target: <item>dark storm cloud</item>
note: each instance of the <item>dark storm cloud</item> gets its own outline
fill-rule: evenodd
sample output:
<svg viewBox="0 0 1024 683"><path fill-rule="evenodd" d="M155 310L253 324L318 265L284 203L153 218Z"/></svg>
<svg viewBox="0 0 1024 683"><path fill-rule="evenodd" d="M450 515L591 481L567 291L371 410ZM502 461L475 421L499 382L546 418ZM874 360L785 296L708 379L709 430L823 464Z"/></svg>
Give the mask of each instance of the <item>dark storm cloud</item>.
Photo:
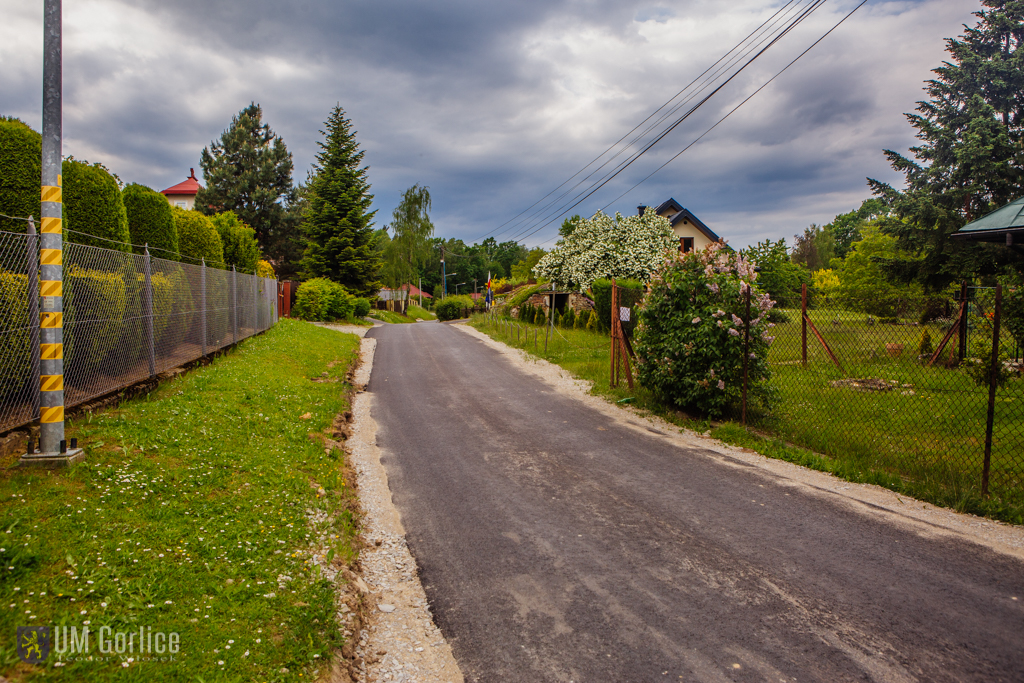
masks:
<svg viewBox="0 0 1024 683"><path fill-rule="evenodd" d="M346 109L366 153L379 224L387 222L402 190L417 182L431 186L439 234L479 239L547 193L659 105L775 9L762 2L501 2L318 1L93 0L65 7L65 127L67 152L106 164L123 178L161 189L182 180L207 146L251 100L262 104L265 120L284 138L295 157L295 180L305 180L326 115L337 102ZM656 204L673 195L737 244L786 235L856 206L867 194L864 175L892 179L880 150L914 143L902 115L920 96L920 84L942 57L942 38L958 33L971 8L952 10L940 0L870 4L806 58L684 156L616 203L611 201L697 136L838 18L841 7L830 4L811 21L601 192L573 211L586 215L612 202L608 209L632 213L638 203ZM38 125L41 14L16 0L0 0L8 28L0 27L0 109ZM553 235L560 219L528 240L535 244Z"/></svg>

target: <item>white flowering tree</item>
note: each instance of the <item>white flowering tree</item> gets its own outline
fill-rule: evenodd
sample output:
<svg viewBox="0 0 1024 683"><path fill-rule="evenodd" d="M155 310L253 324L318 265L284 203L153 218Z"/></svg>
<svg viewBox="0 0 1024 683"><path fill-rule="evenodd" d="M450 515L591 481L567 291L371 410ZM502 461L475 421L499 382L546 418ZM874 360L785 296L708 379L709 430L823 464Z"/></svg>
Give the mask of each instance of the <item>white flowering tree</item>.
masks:
<svg viewBox="0 0 1024 683"><path fill-rule="evenodd" d="M558 287L585 290L598 278L626 278L647 282L651 276L665 262L666 250L678 250L678 244L668 220L648 208L643 214L624 217L617 212L614 218L599 211L591 219L576 219L572 233L559 240L554 249L542 258L533 269L535 275L551 279Z"/></svg>
<svg viewBox="0 0 1024 683"><path fill-rule="evenodd" d="M768 314L774 304L769 295L757 290L754 264L738 253L728 251L721 242L705 248L678 255L666 263L651 281L649 291L641 305L634 345L638 358L637 369L640 383L668 403L683 408L693 409L710 416L720 416L739 399L742 386L744 353L748 353L747 366L749 394L768 405L774 393L769 385L770 371L767 362L768 347L773 340ZM750 320L746 321L746 297L748 290L751 294Z"/></svg>

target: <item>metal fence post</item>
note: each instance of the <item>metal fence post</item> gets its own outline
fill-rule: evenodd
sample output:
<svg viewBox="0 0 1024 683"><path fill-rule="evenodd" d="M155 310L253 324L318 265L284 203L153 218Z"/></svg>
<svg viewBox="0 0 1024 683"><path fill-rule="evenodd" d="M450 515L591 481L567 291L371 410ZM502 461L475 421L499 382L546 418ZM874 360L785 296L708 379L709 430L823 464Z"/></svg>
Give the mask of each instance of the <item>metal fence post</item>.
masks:
<svg viewBox="0 0 1024 683"><path fill-rule="evenodd" d="M149 372L151 377L156 374L155 355L155 344L153 324L153 297L151 271L151 260L147 243L144 247L143 264L144 275L143 318L145 326Z"/></svg>
<svg viewBox="0 0 1024 683"><path fill-rule="evenodd" d="M253 311L254 315L252 332L255 334L263 329L260 323L260 280L256 274L252 274L251 279L253 290Z"/></svg>
<svg viewBox="0 0 1024 683"><path fill-rule="evenodd" d="M964 314L960 317L959 324L959 355L958 359L960 363L963 363L967 356L968 313L969 315L968 302L968 286L966 281L963 281L961 288L961 298L964 308Z"/></svg>
<svg viewBox="0 0 1024 683"><path fill-rule="evenodd" d="M40 342L38 282L38 240L34 219L30 215L28 223L26 246L26 263L28 310L27 324L30 337L30 381L33 388L32 394L32 416L35 420L39 417L40 401L40 392L34 389L40 386Z"/></svg>
<svg viewBox="0 0 1024 683"><path fill-rule="evenodd" d="M200 293L201 297L200 307L201 327L201 355L205 357L207 353L206 347L207 345L207 326L206 271L205 261L204 257L201 261Z"/></svg>
<svg viewBox="0 0 1024 683"><path fill-rule="evenodd" d="M807 361L807 287L806 283L802 283L802 315L801 319L802 327L801 345L802 353L802 365L806 367Z"/></svg>
<svg viewBox="0 0 1024 683"><path fill-rule="evenodd" d="M237 312L237 273L234 265L232 268L231 288L232 300L232 314L233 336L233 343L237 343L238 339Z"/></svg>
<svg viewBox="0 0 1024 683"><path fill-rule="evenodd" d="M1001 320L1002 286L997 284L996 288L993 323L992 355L990 365L990 374L985 446L982 479L982 496L987 495L988 491L994 420L995 400L1001 361L999 357L1000 345L1000 326Z"/></svg>

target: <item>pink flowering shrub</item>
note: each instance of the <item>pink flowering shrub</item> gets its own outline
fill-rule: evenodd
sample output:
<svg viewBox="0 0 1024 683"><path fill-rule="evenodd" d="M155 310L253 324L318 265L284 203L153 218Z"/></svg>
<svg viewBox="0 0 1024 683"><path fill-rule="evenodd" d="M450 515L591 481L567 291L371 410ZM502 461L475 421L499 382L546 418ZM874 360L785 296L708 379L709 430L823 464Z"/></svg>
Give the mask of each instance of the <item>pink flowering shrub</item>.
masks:
<svg viewBox="0 0 1024 683"><path fill-rule="evenodd" d="M752 286L749 328L748 399L769 403L772 397L767 352L773 339L768 314L775 302L756 288L754 264L720 243L684 254L673 254L651 280L648 293L641 304L635 338L639 382L667 403L713 417L720 416L740 401L743 377L745 293Z"/></svg>

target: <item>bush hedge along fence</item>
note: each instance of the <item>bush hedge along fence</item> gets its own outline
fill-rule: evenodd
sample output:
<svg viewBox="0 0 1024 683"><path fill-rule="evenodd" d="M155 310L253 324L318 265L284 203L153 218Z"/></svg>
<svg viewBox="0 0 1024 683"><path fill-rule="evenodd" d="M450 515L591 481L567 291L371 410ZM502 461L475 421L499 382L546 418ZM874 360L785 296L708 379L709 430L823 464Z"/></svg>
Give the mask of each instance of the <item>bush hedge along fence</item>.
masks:
<svg viewBox="0 0 1024 683"><path fill-rule="evenodd" d="M260 250L254 229L242 222L233 211L227 211L210 217L221 239L224 255L224 262L229 266L235 266L238 270L249 273L256 272L260 261Z"/></svg>
<svg viewBox="0 0 1024 683"><path fill-rule="evenodd" d="M323 322L328 322L346 319L354 313L357 298L349 294L345 287L326 278L315 278L302 283L297 290L295 304L292 309L294 315L304 320Z"/></svg>
<svg viewBox="0 0 1024 683"><path fill-rule="evenodd" d="M41 211L40 190L41 168L41 135L17 118L0 117L0 213L16 217L34 216L38 221ZM0 230L21 233L26 232L27 224L23 221L0 218Z"/></svg>
<svg viewBox="0 0 1024 683"><path fill-rule="evenodd" d="M90 164L70 158L62 163L63 185L63 209L66 222L64 229L74 231L65 237L66 241L120 251L129 251L131 238L126 211L118 181L100 164Z"/></svg>
<svg viewBox="0 0 1024 683"><path fill-rule="evenodd" d="M178 235L171 206L164 195L148 187L138 184L130 184L123 190L122 195L128 220L130 242L135 246L134 253L143 254L143 245L148 245L155 257L177 260L179 248Z"/></svg>
<svg viewBox="0 0 1024 683"><path fill-rule="evenodd" d="M219 266L225 262L222 242L217 230L209 218L197 211L183 209L179 207L172 207L172 212L177 230L179 242L179 250L182 256L195 260L204 259L207 264Z"/></svg>
<svg viewBox="0 0 1024 683"><path fill-rule="evenodd" d="M453 320L460 318L463 310L471 309L476 305L471 297L460 295L458 296L450 296L437 303L435 310L438 319L442 321Z"/></svg>

